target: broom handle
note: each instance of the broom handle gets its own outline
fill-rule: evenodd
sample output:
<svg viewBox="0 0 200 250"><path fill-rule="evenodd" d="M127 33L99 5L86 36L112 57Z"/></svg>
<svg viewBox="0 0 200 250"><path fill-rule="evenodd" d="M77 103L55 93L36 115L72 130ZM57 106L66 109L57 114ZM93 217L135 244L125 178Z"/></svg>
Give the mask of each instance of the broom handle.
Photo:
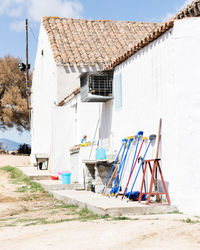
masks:
<svg viewBox="0 0 200 250"><path fill-rule="evenodd" d="M154 159L158 159L159 153L159 149L161 138L161 129L162 123L162 119L161 117L159 123L158 136L157 147L156 154L156 158ZM158 191L157 181L158 177L157 167L156 165L155 178L155 191ZM157 165L157 161L156 161L153 163Z"/></svg>

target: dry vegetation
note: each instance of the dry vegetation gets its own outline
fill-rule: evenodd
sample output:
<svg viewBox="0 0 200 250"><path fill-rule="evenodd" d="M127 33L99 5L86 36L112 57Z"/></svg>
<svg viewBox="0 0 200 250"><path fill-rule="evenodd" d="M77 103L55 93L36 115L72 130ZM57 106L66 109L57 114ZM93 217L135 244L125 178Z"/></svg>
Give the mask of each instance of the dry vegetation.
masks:
<svg viewBox="0 0 200 250"><path fill-rule="evenodd" d="M100 219L101 217L92 213L86 209L80 209L76 206L65 204L61 201L56 200L50 195L38 184L29 180L26 176L24 176L20 170L13 167L7 166L0 169L0 204L2 204L0 211L0 226L11 226L22 225L26 226L40 224L46 224L57 223L66 221L79 220L83 221L86 220Z"/></svg>
<svg viewBox="0 0 200 250"><path fill-rule="evenodd" d="M4 129L15 126L18 130L29 129L29 112L27 108L27 89L24 72L19 70L18 66L21 61L20 59L8 55L3 58L0 58L0 129Z"/></svg>
<svg viewBox="0 0 200 250"><path fill-rule="evenodd" d="M68 249L140 249L188 249L193 250L200 249L200 239L199 235L200 229L200 216L192 216L176 213L161 215L140 215L129 218L125 217L120 217L112 218L107 216L101 217L88 211L87 209L81 209L75 206L66 204L55 199L50 195L39 185L31 181L16 168L8 166L0 168L0 233L1 249L6 250L18 249L25 250L28 245L30 250L39 248L52 250L57 249L63 250Z"/></svg>

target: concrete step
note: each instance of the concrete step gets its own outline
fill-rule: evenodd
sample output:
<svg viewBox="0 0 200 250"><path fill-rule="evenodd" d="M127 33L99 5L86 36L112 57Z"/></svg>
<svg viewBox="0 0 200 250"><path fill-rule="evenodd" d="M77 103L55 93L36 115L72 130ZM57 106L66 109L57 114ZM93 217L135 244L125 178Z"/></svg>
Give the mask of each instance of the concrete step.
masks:
<svg viewBox="0 0 200 250"><path fill-rule="evenodd" d="M135 215L158 214L173 212L177 211L176 207L172 205L167 205L156 203L158 204L153 204L147 205L143 202L140 204L136 202L131 201L127 202L125 200L121 201L119 197L117 198L113 197L109 198L96 193L94 193L87 191L65 190L50 191L56 199L58 199L70 204L78 205L81 208L86 208L96 214L103 216L103 215L116 216L131 216Z"/></svg>
<svg viewBox="0 0 200 250"><path fill-rule="evenodd" d="M32 167L28 166L26 167L18 167L19 171L20 170L28 177L32 180L49 180L51 179L51 175L49 171L47 170L37 170L37 168L36 167Z"/></svg>
<svg viewBox="0 0 200 250"><path fill-rule="evenodd" d="M51 180L36 180L36 182L40 184L44 189L48 191L55 190L70 190L81 189L81 185L77 183L67 184L62 184L61 180L53 180L49 179Z"/></svg>

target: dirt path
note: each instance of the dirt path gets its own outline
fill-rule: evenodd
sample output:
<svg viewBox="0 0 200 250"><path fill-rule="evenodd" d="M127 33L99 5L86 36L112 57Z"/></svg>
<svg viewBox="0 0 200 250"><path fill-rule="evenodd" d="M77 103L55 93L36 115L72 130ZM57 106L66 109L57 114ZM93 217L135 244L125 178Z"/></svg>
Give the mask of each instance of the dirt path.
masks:
<svg viewBox="0 0 200 250"><path fill-rule="evenodd" d="M7 170L11 171L9 173L1 168L0 171L0 227L4 227L25 226L41 224L58 223L62 221L66 221L75 220L79 218L83 220L88 218L91 219L95 219L95 215L91 214L86 210L82 210L75 206L69 205L57 200L43 190L39 184L30 181L27 177L23 176L21 172L18 169L6 167ZM12 178L13 174L16 178Z"/></svg>
<svg viewBox="0 0 200 250"><path fill-rule="evenodd" d="M0 154L0 167L7 166L7 165L14 166L29 166L30 164L30 157L28 156L22 156L14 155L4 154Z"/></svg>
<svg viewBox="0 0 200 250"><path fill-rule="evenodd" d="M54 225L42 225L26 227L5 228L0 230L0 234L1 250L7 250L18 249L23 250L27 249L27 245L30 250L41 248L39 249L57 249L61 250L72 249L160 249L183 249L187 250L200 249L200 235L199 237L200 228L200 224L186 224L180 221L178 221L172 216L168 216L156 220L148 216L144 221L142 218L132 221L109 221L101 220L90 222L81 222L77 221L71 222L66 222Z"/></svg>
<svg viewBox="0 0 200 250"><path fill-rule="evenodd" d="M139 216L135 216L131 218L103 218L95 215L86 210L82 210L76 207L64 204L56 200L41 190L41 188L36 186L19 175L16 179L11 179L13 171L9 173L0 169L0 250L23 250L27 249L32 250L39 249L43 250L86 249L166 249L182 249L187 250L200 249L200 216L190 216L182 214L151 215Z"/></svg>

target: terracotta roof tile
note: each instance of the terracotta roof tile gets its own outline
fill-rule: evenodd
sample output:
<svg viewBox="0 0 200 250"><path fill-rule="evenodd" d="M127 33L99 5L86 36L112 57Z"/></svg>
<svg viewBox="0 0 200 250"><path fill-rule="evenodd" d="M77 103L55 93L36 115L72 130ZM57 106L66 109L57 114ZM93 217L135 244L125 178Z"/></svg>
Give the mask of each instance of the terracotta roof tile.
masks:
<svg viewBox="0 0 200 250"><path fill-rule="evenodd" d="M48 34L48 36L56 63L66 66L69 65L93 65L97 64L105 67L110 64L120 55L124 54L128 50L158 28L160 24L154 23L131 22L121 21L95 20L96 21L91 20L71 19L55 17L44 17L42 22Z"/></svg>
<svg viewBox="0 0 200 250"><path fill-rule="evenodd" d="M173 26L173 20L186 18L189 17L196 17L200 16L200 0L195 0L190 4L180 11L172 18L166 23L161 25L150 32L149 33L148 26L147 27L144 24L143 28L144 30L146 28L146 32L141 33L140 30L140 25L135 26L135 32L138 36L134 38L134 44L129 44L127 47L127 51L118 54L119 56L113 60L113 62L106 67L104 68L107 70L112 68L118 65L127 59L139 50L156 39L170 28Z"/></svg>
<svg viewBox="0 0 200 250"><path fill-rule="evenodd" d="M158 27L157 28L157 29L150 33L145 37L143 36L139 42L135 43L135 45L132 45L132 47L124 53L123 54L119 54L119 56L113 60L114 61L103 69L108 70L109 70L115 67L121 63L126 60L138 51L156 39L172 27L174 23L173 21L169 21L169 22L163 24Z"/></svg>
<svg viewBox="0 0 200 250"><path fill-rule="evenodd" d="M200 16L200 0L196 0L194 1L190 4L189 4L184 8L177 13L175 17L171 18L174 19L181 19L187 17L196 17Z"/></svg>

